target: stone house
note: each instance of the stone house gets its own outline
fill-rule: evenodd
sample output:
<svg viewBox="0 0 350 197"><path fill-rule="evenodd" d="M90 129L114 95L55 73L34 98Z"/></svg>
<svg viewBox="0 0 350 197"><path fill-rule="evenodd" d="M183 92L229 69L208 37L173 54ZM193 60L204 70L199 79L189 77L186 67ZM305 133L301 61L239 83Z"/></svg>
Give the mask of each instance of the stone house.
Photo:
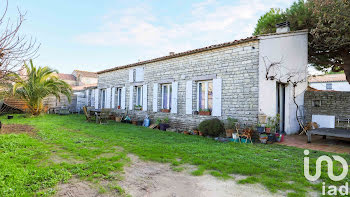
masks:
<svg viewBox="0 0 350 197"><path fill-rule="evenodd" d="M68 107L74 112L80 112L82 108L82 107L85 103L85 95L84 90L87 88L95 87L97 85L97 81L98 77L96 73L92 72L76 70L75 70L70 74L58 73L57 76L61 79L67 83L72 87L73 93L72 98L72 102L69 102L67 98L63 95L59 101L55 96L50 96L44 99L44 105L48 107L46 108L63 107Z"/></svg>
<svg viewBox="0 0 350 197"><path fill-rule="evenodd" d="M330 74L317 76L313 76L309 77L308 82L309 80L309 86L315 89L320 90L325 90L344 91L350 91L350 85L348 81L347 82L346 77L344 73L340 73L342 74Z"/></svg>
<svg viewBox="0 0 350 197"><path fill-rule="evenodd" d="M242 39L179 53L171 53L166 56L117 67L97 72L98 76L98 83L97 88L86 90L86 101L88 105L97 108L112 108L118 113L128 113L132 118L142 120L148 115L152 121L158 118L169 117L170 125L174 128L181 130L194 128L202 121L206 119L217 118L224 120L230 117L238 119L242 125L255 126L258 122L258 114L263 113L269 116L276 116L277 113L281 114L281 129L288 134L297 132L299 128L295 115L296 107L293 101L293 96L295 91L296 102L302 106L304 101L303 97L307 86L306 76L308 48L307 42L307 30L291 32L286 27L278 28L278 33ZM284 79L275 77L298 71L305 80L295 89ZM277 60L283 69L271 69L275 78L267 79L267 67ZM198 111L211 111L211 115L198 115Z"/></svg>

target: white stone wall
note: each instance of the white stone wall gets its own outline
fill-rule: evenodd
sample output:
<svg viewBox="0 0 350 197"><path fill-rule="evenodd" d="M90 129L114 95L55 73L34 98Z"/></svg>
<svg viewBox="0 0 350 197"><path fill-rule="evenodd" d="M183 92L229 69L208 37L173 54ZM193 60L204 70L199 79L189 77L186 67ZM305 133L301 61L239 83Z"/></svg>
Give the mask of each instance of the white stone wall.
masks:
<svg viewBox="0 0 350 197"><path fill-rule="evenodd" d="M196 80L206 78L210 79L215 78L222 78L222 84L221 107L222 115L218 118L223 119L230 117L239 119L244 124L252 125L257 123L258 105L258 77L259 49L258 40L236 45L212 50L194 54L151 63L146 64L137 67L144 67L144 82L134 83L129 82L129 68L114 71L106 73L99 74L98 88L126 87L126 109L128 109L129 103L129 85L147 85L147 112L133 110L129 112L136 118L143 119L147 113L153 120L159 117L163 117L168 116L172 126L181 129L190 129L199 124L202 120L215 117L209 116L190 115L186 114L186 81L192 80L192 111L196 111L197 95L197 91ZM153 96L153 83L161 83L166 81L171 82L173 81L178 82L178 101L176 114L159 112L161 104L160 85L158 89L158 112L152 112ZM132 92L136 95L136 91Z"/></svg>
<svg viewBox="0 0 350 197"><path fill-rule="evenodd" d="M296 106L293 101L293 88L291 84L288 84L285 76L289 76L289 73L296 73L292 81L304 80L304 82L298 84L296 88L297 103L303 106L304 98L304 93L307 87L307 71L308 57L307 32L297 32L295 33L289 33L277 35L259 37L260 52L259 57L259 112L264 113L269 116L276 116L277 112L277 93L276 86L277 80L266 80L266 69L272 62L280 62L279 69L270 71L270 76L274 75L279 80L284 83L287 83L285 91L285 133L290 134L295 133L300 129L296 119Z"/></svg>

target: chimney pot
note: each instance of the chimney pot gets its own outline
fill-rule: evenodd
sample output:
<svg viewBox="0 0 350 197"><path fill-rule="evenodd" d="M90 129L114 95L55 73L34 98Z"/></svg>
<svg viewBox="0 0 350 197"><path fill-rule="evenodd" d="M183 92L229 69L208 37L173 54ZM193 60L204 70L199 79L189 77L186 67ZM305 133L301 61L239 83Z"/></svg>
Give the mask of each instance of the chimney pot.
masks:
<svg viewBox="0 0 350 197"><path fill-rule="evenodd" d="M175 52L169 52L169 54L170 56L175 54Z"/></svg>
<svg viewBox="0 0 350 197"><path fill-rule="evenodd" d="M290 30L290 22L286 21L281 23L276 24L276 33L282 33L289 32Z"/></svg>

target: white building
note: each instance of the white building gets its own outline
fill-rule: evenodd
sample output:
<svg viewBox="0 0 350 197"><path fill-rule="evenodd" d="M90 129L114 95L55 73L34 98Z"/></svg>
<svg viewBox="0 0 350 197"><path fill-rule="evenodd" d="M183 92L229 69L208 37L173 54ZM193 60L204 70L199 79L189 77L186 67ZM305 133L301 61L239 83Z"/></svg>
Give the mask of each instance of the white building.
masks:
<svg viewBox="0 0 350 197"><path fill-rule="evenodd" d="M347 83L346 77L344 73L340 73L342 74L332 74L316 76L309 77L308 82L309 80L309 86L315 89L320 90L324 90L343 91L350 91L350 85L348 81Z"/></svg>

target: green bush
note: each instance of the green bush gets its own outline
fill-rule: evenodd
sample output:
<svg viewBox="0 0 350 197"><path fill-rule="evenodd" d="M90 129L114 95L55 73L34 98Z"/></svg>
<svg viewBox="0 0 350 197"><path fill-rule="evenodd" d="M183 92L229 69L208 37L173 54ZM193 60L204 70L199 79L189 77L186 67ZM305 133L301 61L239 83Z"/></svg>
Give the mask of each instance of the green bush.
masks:
<svg viewBox="0 0 350 197"><path fill-rule="evenodd" d="M204 134L202 135L209 136L207 135L211 136L216 137L224 133L225 129L224 130L224 125L219 119L215 118L215 119L206 120L202 121L199 125L199 130Z"/></svg>

